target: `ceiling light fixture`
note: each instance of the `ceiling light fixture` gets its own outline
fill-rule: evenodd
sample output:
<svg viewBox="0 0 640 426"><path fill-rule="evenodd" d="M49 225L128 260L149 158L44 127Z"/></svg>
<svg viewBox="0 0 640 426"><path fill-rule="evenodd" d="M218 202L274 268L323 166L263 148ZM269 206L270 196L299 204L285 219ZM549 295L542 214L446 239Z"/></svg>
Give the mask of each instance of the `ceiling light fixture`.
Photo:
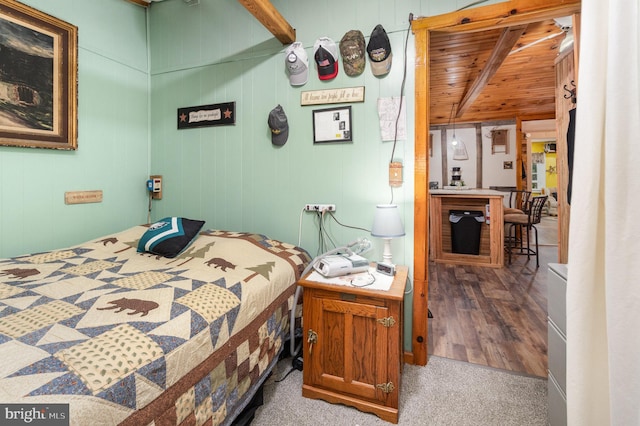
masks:
<svg viewBox="0 0 640 426"><path fill-rule="evenodd" d="M559 51L561 53L573 46L574 42L573 28L570 28L567 32L565 36L565 37L560 44Z"/></svg>
<svg viewBox="0 0 640 426"><path fill-rule="evenodd" d="M456 104L453 102L452 106L449 123L453 120L453 137L451 142L453 149L453 160L468 160L468 155L465 143L457 138L455 132L455 120L454 109Z"/></svg>

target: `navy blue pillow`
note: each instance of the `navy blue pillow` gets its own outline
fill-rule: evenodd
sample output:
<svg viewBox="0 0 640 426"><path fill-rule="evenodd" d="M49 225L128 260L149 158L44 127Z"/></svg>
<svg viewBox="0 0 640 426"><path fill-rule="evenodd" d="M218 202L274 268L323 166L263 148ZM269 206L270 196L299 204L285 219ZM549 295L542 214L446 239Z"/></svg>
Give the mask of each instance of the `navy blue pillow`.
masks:
<svg viewBox="0 0 640 426"><path fill-rule="evenodd" d="M147 231L143 234L138 244L137 252L146 252L170 258L176 257L191 244L206 221L194 220L178 217L167 217L151 225Z"/></svg>

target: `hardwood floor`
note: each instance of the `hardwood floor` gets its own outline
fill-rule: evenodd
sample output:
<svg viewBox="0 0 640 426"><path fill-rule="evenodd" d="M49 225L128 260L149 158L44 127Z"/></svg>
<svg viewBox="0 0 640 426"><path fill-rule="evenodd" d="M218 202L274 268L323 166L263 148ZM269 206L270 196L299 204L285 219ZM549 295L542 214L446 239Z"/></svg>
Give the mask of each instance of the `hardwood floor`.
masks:
<svg viewBox="0 0 640 426"><path fill-rule="evenodd" d="M557 216L542 216L541 223L537 225L539 241L539 244L544 245L551 245L558 246L558 220Z"/></svg>
<svg viewBox="0 0 640 426"><path fill-rule="evenodd" d="M528 260L526 256L514 256L511 265L505 264L504 268L493 268L429 263L429 308L434 317L429 320L429 353L438 356L543 377L547 377L547 264L557 262L557 247L553 242L557 240L556 221L546 220L539 226L540 256L540 267L536 268L535 257Z"/></svg>

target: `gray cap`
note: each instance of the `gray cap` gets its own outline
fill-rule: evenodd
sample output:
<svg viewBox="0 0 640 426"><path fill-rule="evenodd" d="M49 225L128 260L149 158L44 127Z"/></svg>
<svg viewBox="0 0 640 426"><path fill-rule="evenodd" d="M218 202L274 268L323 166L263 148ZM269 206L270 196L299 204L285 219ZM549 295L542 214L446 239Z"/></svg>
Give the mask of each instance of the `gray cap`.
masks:
<svg viewBox="0 0 640 426"><path fill-rule="evenodd" d="M308 77L309 66L308 57L301 42L295 42L286 49L285 56L285 64L289 74L290 84L294 86L298 86L306 84Z"/></svg>
<svg viewBox="0 0 640 426"><path fill-rule="evenodd" d="M268 119L268 124L271 131L272 137L272 144L280 146L284 145L287 141L288 137L289 129L287 117L283 109L279 104L275 108L270 111Z"/></svg>

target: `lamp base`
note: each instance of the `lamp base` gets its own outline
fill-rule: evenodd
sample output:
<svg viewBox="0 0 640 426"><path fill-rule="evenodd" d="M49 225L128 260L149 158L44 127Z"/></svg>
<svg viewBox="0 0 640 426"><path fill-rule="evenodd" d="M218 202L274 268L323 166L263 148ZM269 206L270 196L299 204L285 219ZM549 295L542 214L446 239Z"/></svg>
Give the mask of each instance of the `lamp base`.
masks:
<svg viewBox="0 0 640 426"><path fill-rule="evenodd" d="M391 246L391 238L384 238L383 262L389 264L389 265L393 265L392 259Z"/></svg>

